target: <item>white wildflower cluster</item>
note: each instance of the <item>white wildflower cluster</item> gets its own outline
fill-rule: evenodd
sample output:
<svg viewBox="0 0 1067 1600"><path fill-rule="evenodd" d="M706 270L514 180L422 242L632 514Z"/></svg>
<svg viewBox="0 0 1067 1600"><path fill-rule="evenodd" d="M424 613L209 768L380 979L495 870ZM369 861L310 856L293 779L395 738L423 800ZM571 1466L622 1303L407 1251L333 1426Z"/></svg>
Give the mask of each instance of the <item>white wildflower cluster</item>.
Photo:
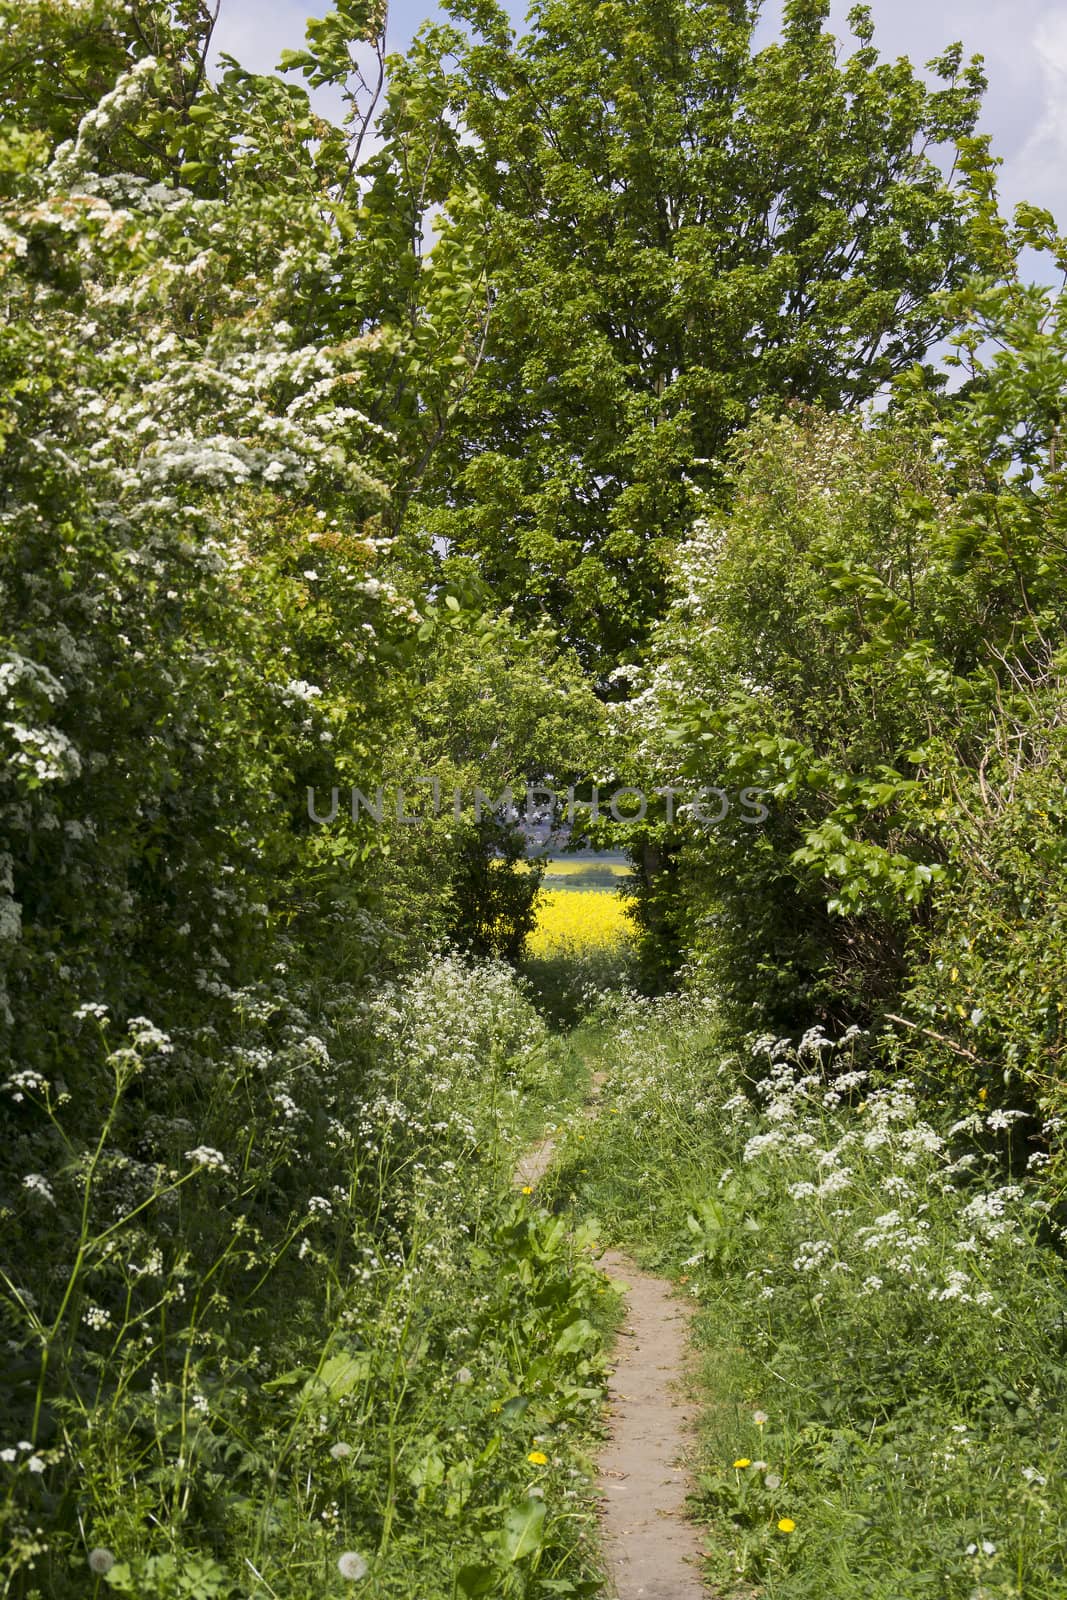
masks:
<svg viewBox="0 0 1067 1600"><path fill-rule="evenodd" d="M16 1103L20 1103L26 1094L42 1096L48 1092L48 1083L42 1074L35 1069L24 1068L15 1071L4 1081L4 1088Z"/></svg>
<svg viewBox="0 0 1067 1600"><path fill-rule="evenodd" d="M102 1022L108 1015L108 1006L97 1002L85 1002L76 1009L73 1014L75 1020L91 1019Z"/></svg>
<svg viewBox="0 0 1067 1600"><path fill-rule="evenodd" d="M36 1197L54 1205L55 1199L52 1187L48 1180L41 1174L26 1174L22 1180L22 1186Z"/></svg>
<svg viewBox="0 0 1067 1600"><path fill-rule="evenodd" d="M133 1017L128 1025L132 1048L139 1053L155 1052L160 1055L168 1055L173 1053L173 1045L169 1037L146 1017Z"/></svg>
<svg viewBox="0 0 1067 1600"><path fill-rule="evenodd" d="M35 785L48 782L68 782L79 776L82 770L81 755L69 737L57 728L50 726L28 726L20 722L6 721L1 725L11 740L7 760L14 773Z"/></svg>
<svg viewBox="0 0 1067 1600"><path fill-rule="evenodd" d="M281 693L281 697L284 703L291 704L298 702L310 704L317 698L321 697L323 692L321 688L303 680L294 680L285 685Z"/></svg>
<svg viewBox="0 0 1067 1600"><path fill-rule="evenodd" d="M833 1045L813 1029L794 1050L786 1040L758 1039L752 1053L770 1063L756 1090L761 1110L750 1110L742 1164L766 1180L774 1170L785 1178L785 1191L795 1208L794 1223L801 1240L790 1261L794 1273L821 1278L820 1289L827 1289L835 1275L851 1274L863 1298L887 1291L922 1292L930 1302L986 1306L994 1317L1003 1311L985 1281L995 1281L992 1252L1026 1242L1025 1215L1034 1208L1021 1185L1007 1185L960 1196L960 1184L974 1181L979 1158L975 1151L957 1153L921 1113L913 1085L906 1079L867 1089L866 1100L849 1110L844 1103L864 1090L866 1075L854 1069L835 1071L850 1040ZM932 1227L933 1208L941 1219L953 1215L956 1235L953 1253L968 1257L972 1266L942 1265L944 1226ZM997 1127L1017 1121L1020 1113L993 1113ZM822 1061L818 1073L808 1069L815 1055ZM990 1126L990 1119L979 1117L976 1132ZM892 1203L876 1209L879 1194Z"/></svg>
<svg viewBox="0 0 1067 1600"><path fill-rule="evenodd" d="M959 1148L959 1139L987 1135L1021 1120L1018 1112L978 1114L974 1128L940 1131L924 1112L912 1082L903 1078L876 1083L854 1061L855 1029L836 1042L812 1028L797 1044L767 1034L755 1041L751 1053L761 1073L749 1094L737 1092L737 1064L723 1063L719 1072L700 1051L671 1054L671 1012L681 1021L693 998L650 1001L626 998L626 1020L612 1031L617 1055L608 1092L650 1144L671 1145L680 1121L699 1119L727 1150L737 1150L739 1178L757 1194L771 1187L788 1202L789 1240L766 1266L759 1232L748 1243L754 1299L771 1304L794 1284L816 1305L832 1295L871 1300L913 1295L951 1315L957 1308L979 1306L993 1321L1005 1314L997 1288L1006 1263L1028 1240L1047 1207L1023 1185L996 1183L990 1161L976 1148ZM726 1192L735 1175L727 1169L707 1191ZM703 1266L706 1256L702 1252L687 1259L688 1268ZM643 1187L652 1190L660 1178L647 1172ZM761 1206L745 1202L758 1218Z"/></svg>
<svg viewBox="0 0 1067 1600"><path fill-rule="evenodd" d="M0 1462L24 1466L26 1470L35 1475L41 1475L46 1470L46 1462L35 1450L32 1443L22 1439L16 1446L10 1446L0 1449Z"/></svg>
<svg viewBox="0 0 1067 1600"><path fill-rule="evenodd" d="M189 1150L185 1151L185 1158L191 1162L196 1167L227 1173L231 1170L223 1154L218 1150L208 1146L201 1145Z"/></svg>
<svg viewBox="0 0 1067 1600"><path fill-rule="evenodd" d="M56 151L47 174L50 184L58 190L73 184L91 167L95 152L113 132L136 114L148 90L151 79L159 64L155 57L149 56L141 59L127 72L121 76L113 89L81 120L75 140L62 143Z"/></svg>
<svg viewBox="0 0 1067 1600"><path fill-rule="evenodd" d="M66 689L48 668L31 659L9 650L0 661L0 700L10 708L20 710L50 708L62 702L66 697Z"/></svg>

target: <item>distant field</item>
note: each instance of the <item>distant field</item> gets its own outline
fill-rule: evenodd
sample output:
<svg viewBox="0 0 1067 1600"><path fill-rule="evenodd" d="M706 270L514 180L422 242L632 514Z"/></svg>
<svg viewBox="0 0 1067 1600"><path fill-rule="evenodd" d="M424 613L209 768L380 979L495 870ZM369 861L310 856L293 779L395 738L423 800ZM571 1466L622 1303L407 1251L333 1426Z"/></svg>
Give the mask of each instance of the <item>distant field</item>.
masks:
<svg viewBox="0 0 1067 1600"><path fill-rule="evenodd" d="M565 886L568 890L595 891L614 891L621 881L630 875L629 866L624 858L588 858L563 856L550 860L545 874L544 883L546 890Z"/></svg>
<svg viewBox="0 0 1067 1600"><path fill-rule="evenodd" d="M634 931L628 913L629 900L616 892L629 875L627 862L621 857L596 857L562 856L550 860L543 882L543 891L538 907L538 921L528 943L528 953L533 956L544 956L582 947L614 945L629 939Z"/></svg>
<svg viewBox="0 0 1067 1600"><path fill-rule="evenodd" d="M627 909L630 902L601 888L546 889L539 903L537 923L528 941L527 949L530 955L541 956L583 947L615 944L632 937L633 928Z"/></svg>

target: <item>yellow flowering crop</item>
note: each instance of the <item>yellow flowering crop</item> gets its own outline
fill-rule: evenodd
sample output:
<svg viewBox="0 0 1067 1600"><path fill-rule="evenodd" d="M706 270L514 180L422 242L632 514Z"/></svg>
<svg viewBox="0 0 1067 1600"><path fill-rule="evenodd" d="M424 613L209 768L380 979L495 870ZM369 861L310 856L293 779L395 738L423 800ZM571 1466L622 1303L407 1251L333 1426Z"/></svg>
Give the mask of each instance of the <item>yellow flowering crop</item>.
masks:
<svg viewBox="0 0 1067 1600"><path fill-rule="evenodd" d="M567 947L602 946L618 943L632 936L633 929L627 910L630 902L610 892L567 888L545 890L538 902L538 920L528 942L530 955L541 956L563 952Z"/></svg>

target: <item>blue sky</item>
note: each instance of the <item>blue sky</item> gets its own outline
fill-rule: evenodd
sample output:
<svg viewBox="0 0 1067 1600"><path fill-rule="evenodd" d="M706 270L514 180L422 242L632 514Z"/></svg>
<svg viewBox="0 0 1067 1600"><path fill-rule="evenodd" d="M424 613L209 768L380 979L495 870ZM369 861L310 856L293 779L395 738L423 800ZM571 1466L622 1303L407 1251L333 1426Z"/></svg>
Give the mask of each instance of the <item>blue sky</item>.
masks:
<svg viewBox="0 0 1067 1600"><path fill-rule="evenodd" d="M1010 205L1021 199L1049 207L1067 227L1067 10L1059 0L927 0L872 0L877 44L885 56L907 55L922 63L959 38L969 53L982 53L990 80L984 126L994 137L994 148L1004 159L1001 180L1003 199ZM272 71L281 49L301 47L306 16L325 14L325 0L223 0L216 44L254 70ZM433 0L396 0L390 9L390 47L402 48L424 18L434 13ZM852 0L834 0L834 22L840 36L848 34L844 21ZM527 6L512 0L511 14L520 21ZM765 31L773 31L773 9L768 7Z"/></svg>

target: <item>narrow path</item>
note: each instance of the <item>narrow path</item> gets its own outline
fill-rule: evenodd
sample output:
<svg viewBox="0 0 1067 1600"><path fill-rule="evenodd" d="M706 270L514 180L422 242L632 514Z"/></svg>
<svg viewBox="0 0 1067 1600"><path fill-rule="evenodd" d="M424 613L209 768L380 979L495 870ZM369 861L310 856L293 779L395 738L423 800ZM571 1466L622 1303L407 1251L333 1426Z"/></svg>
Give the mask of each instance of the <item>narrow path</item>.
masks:
<svg viewBox="0 0 1067 1600"><path fill-rule="evenodd" d="M610 1384L610 1439L601 1459L597 1486L602 1497L603 1546L620 1600L709 1600L700 1576L701 1542L697 1529L683 1516L688 1485L681 1463L690 1448L690 1420L677 1385L686 1368L689 1304L675 1296L666 1282L641 1272L629 1259L615 1252L608 1252L599 1264L627 1295L628 1321L620 1330L618 1360Z"/></svg>
<svg viewBox="0 0 1067 1600"><path fill-rule="evenodd" d="M700 1578L701 1542L698 1530L684 1518L688 1484L682 1464L691 1443L690 1418L678 1386L687 1368L690 1303L677 1297L665 1281L644 1273L623 1255L609 1250L598 1265L627 1297L627 1322L620 1328L616 1362L609 1385L609 1440L601 1455L598 1477L603 1547L615 1600L711 1600ZM556 1141L551 1135L531 1147L517 1164L513 1180L517 1188L533 1188L550 1166ZM594 1117L605 1074L596 1073L585 1115Z"/></svg>

